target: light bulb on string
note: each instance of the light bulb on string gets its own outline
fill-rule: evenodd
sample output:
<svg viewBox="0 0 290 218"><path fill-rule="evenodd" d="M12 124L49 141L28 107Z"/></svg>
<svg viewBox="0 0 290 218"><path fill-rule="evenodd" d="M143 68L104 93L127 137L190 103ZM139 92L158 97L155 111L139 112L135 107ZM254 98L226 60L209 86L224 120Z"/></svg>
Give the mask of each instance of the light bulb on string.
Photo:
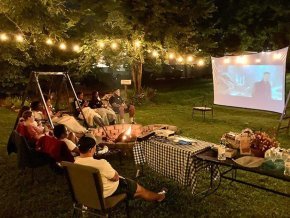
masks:
<svg viewBox="0 0 290 218"><path fill-rule="evenodd" d="M205 63L203 59L200 59L197 63L198 66L203 66Z"/></svg>
<svg viewBox="0 0 290 218"><path fill-rule="evenodd" d="M46 41L46 44L49 45L53 45L53 43L52 39L48 38Z"/></svg>
<svg viewBox="0 0 290 218"><path fill-rule="evenodd" d="M136 48L139 48L141 46L141 42L139 40L135 40L134 44Z"/></svg>
<svg viewBox="0 0 290 218"><path fill-rule="evenodd" d="M1 33L0 36L0 40L3 41L7 41L9 39L6 33Z"/></svg>
<svg viewBox="0 0 290 218"><path fill-rule="evenodd" d="M111 48L114 50L118 48L118 44L115 42L114 41L111 45Z"/></svg>
<svg viewBox="0 0 290 218"><path fill-rule="evenodd" d="M23 42L24 40L23 36L20 34L19 34L15 36L15 40L18 42Z"/></svg>
<svg viewBox="0 0 290 218"><path fill-rule="evenodd" d="M180 64L181 63L183 62L183 57L181 56L179 56L177 60Z"/></svg>
<svg viewBox="0 0 290 218"><path fill-rule="evenodd" d="M66 50L67 47L65 43L60 43L59 48L62 50Z"/></svg>
<svg viewBox="0 0 290 218"><path fill-rule="evenodd" d="M169 53L168 57L170 58L168 59L172 59L171 60L175 58L175 54L171 52L172 53Z"/></svg>
<svg viewBox="0 0 290 218"><path fill-rule="evenodd" d="M152 53L152 56L156 58L157 56L158 58L158 53L155 49Z"/></svg>
<svg viewBox="0 0 290 218"><path fill-rule="evenodd" d="M79 52L80 50L80 46L78 44L74 44L76 45L73 45L73 51L75 52Z"/></svg>
<svg viewBox="0 0 290 218"><path fill-rule="evenodd" d="M98 45L102 50L105 46L105 43L103 41L99 41Z"/></svg>
<svg viewBox="0 0 290 218"><path fill-rule="evenodd" d="M188 56L187 57L187 62L190 63L193 61L193 57L190 55Z"/></svg>

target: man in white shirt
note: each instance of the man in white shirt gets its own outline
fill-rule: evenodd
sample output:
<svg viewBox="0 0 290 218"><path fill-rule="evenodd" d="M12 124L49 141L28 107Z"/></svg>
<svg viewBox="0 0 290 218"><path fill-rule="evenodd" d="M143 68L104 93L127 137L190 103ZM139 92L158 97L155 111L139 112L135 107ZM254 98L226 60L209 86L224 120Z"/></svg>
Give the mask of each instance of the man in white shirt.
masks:
<svg viewBox="0 0 290 218"><path fill-rule="evenodd" d="M55 137L60 140L65 142L66 145L70 151L78 155L80 153L78 148L74 142L68 138L68 131L65 125L61 124L59 124L55 126L53 132Z"/></svg>
<svg viewBox="0 0 290 218"><path fill-rule="evenodd" d="M103 159L99 160L94 159L93 156L96 151L96 146L97 142L93 135L86 135L79 139L79 144L80 156L75 159L75 163L79 164L93 167L99 170L102 180L103 184L104 196L105 198L116 194L123 193L127 193L128 197L132 199L135 198L141 198L148 201L156 201L160 202L164 200L167 191L164 187L160 193L155 193L146 189L133 180L119 176L118 171L114 170L110 163Z"/></svg>

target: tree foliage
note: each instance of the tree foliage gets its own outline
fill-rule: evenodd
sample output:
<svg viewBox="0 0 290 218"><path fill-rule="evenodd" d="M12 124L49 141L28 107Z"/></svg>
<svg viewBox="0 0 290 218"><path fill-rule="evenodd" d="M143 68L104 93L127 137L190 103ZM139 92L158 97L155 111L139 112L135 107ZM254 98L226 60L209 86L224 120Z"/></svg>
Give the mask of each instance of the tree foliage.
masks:
<svg viewBox="0 0 290 218"><path fill-rule="evenodd" d="M290 27L289 23L290 11L290 2L286 0L279 0L275 1L265 0L176 0L169 1L161 0L145 1L141 0L53 0L1 0L0 5L0 30L9 34L19 33L25 35L25 43L1 42L0 49L1 76L0 87L11 87L15 84L25 84L25 75L22 73L43 65L50 65L65 66L79 73L91 72L92 66L101 61L113 68L118 68L121 64L131 68L133 80L137 91L141 88L142 68L144 60L148 60L151 51L155 49L161 52L172 51L201 55L222 55L226 52L234 52L248 50L260 51L264 49L275 49L289 45L290 37ZM82 43L82 51L78 54L60 51L55 47L49 47L44 42L48 36L56 42L64 40ZM117 42L119 47L114 50L108 46L112 41ZM162 55L153 60L160 64L165 61ZM101 50L99 45L100 39L108 45ZM141 42L141 47L134 46L133 42L137 40Z"/></svg>

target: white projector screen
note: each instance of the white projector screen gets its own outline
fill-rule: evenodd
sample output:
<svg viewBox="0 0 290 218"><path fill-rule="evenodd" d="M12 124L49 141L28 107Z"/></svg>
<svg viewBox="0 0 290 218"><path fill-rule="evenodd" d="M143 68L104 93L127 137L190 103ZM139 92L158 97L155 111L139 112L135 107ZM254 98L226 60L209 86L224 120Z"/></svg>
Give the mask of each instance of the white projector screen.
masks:
<svg viewBox="0 0 290 218"><path fill-rule="evenodd" d="M255 54L239 56L228 56L217 58L212 57L212 64L214 88L214 104L238 107L264 110L282 113L285 105L285 79L286 59L288 48L289 47L270 52L263 52Z"/></svg>

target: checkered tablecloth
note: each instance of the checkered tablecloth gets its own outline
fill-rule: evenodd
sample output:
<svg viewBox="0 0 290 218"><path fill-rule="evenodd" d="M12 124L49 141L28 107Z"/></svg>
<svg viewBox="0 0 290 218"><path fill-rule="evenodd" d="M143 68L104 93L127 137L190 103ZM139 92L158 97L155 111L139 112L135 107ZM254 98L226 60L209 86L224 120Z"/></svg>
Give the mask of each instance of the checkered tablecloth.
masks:
<svg viewBox="0 0 290 218"><path fill-rule="evenodd" d="M201 161L197 161L194 157L194 155L208 148L212 143L191 139L194 143L191 145L180 145L172 143L168 140L160 141L160 138L153 136L147 140L140 142L136 142L133 148L133 152L134 156L135 164L143 164L147 163L148 166L156 172L162 175L175 181L184 186L190 186L193 194L196 186L196 172L200 169L204 167L204 163Z"/></svg>

